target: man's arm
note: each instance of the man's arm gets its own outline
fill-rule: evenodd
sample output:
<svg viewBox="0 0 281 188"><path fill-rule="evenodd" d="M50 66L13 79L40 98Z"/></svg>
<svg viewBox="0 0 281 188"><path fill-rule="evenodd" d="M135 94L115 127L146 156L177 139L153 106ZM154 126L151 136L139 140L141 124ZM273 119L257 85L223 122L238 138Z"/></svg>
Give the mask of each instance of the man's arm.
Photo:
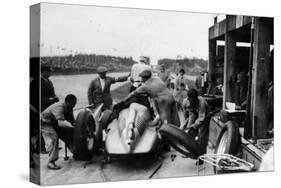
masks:
<svg viewBox="0 0 281 188"><path fill-rule="evenodd" d="M195 120L195 116L194 112L191 112L190 110L189 114L187 128L189 128L194 125L195 124L193 124Z"/></svg>
<svg viewBox="0 0 281 188"><path fill-rule="evenodd" d="M206 105L204 103L200 103L199 106L198 118L197 119L192 126L195 128L199 128L199 126L201 126L205 119L206 115Z"/></svg>
<svg viewBox="0 0 281 188"><path fill-rule="evenodd" d="M157 104L155 100L151 98L149 98L149 101L153 110L155 116L153 120L153 121L150 122L149 126L153 126L157 124L160 120L159 110Z"/></svg>
<svg viewBox="0 0 281 188"><path fill-rule="evenodd" d="M148 95L148 86L147 88L146 84L142 84L142 85L128 95L128 98L134 95L147 93Z"/></svg>
<svg viewBox="0 0 281 188"><path fill-rule="evenodd" d="M128 81L128 77L130 76L121 76L123 77L118 77L116 78L110 77L111 79L111 83L113 84L117 82L123 82Z"/></svg>
<svg viewBox="0 0 281 188"><path fill-rule="evenodd" d="M58 126L61 127L73 127L71 123L66 120L58 120Z"/></svg>
<svg viewBox="0 0 281 188"><path fill-rule="evenodd" d="M65 109L63 105L59 105L57 106L52 110L54 112L52 112L58 121L58 126L61 127L73 127L71 123L70 121L69 123L68 114L66 114Z"/></svg>
<svg viewBox="0 0 281 188"><path fill-rule="evenodd" d="M73 110L72 110L69 112L65 113L65 120L66 120L72 124L72 126L75 122L75 119L73 114Z"/></svg>
<svg viewBox="0 0 281 188"><path fill-rule="evenodd" d="M95 85L94 81L92 81L89 86L87 94L88 96L88 101L89 105L93 104L94 103L93 96L93 92L95 89Z"/></svg>

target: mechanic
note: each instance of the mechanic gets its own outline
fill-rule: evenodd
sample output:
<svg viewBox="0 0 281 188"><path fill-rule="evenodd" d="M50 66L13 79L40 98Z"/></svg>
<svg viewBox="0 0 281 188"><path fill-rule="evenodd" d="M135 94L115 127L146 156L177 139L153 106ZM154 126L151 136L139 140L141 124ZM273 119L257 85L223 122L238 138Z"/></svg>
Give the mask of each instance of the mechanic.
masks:
<svg viewBox="0 0 281 188"><path fill-rule="evenodd" d="M157 124L159 117L158 111L156 107L155 103L153 99L149 98L147 94L139 94L137 95L128 97L124 100L118 103L113 106L112 114L110 116L108 120L103 127L106 128L109 123L113 120L117 118L118 118L119 114L122 110L126 108L130 108L130 114L128 119L127 120L127 124L131 124L127 127L135 127L133 126L135 119L136 115L140 110L141 114L147 108L148 108L151 116L150 117L154 118L154 120L150 122L151 126ZM130 89L131 93L133 91L142 84L142 79L139 75L142 71L147 70L151 70L151 67L147 64L149 63L148 59L150 58L144 56L140 56L139 62L133 65L131 69L130 78L132 85ZM142 121L146 121L149 116L145 116L143 120L139 120ZM128 136L132 139L133 139L134 136ZM133 135L133 131L127 131L132 133L131 135Z"/></svg>
<svg viewBox="0 0 281 188"><path fill-rule="evenodd" d="M198 93L196 89L191 88L188 92L187 94L187 98L185 99L183 103L183 107L184 111L188 113L188 118L187 123L182 126L181 129L188 131L188 130L192 129L198 132L198 138L197 140L202 150L202 154L206 153L207 146L208 142L208 131L209 129L208 124L204 123L208 112L208 105L206 101L203 97L199 96L198 97ZM199 164L200 164L204 161L200 161Z"/></svg>
<svg viewBox="0 0 281 188"><path fill-rule="evenodd" d="M111 109L112 105L112 101L111 92L110 87L111 89L111 84L113 84L117 82L123 82L127 81L129 76L127 76L116 78L106 76L107 70L107 68L103 66L101 66L97 68L98 77L91 81L91 82L88 89L88 99L89 105L94 105L94 107L97 107L97 105L104 103L102 111L106 110L107 109Z"/></svg>
<svg viewBox="0 0 281 188"><path fill-rule="evenodd" d="M165 84L158 76L152 76L152 74L151 70L144 70L143 72L138 75L142 78L143 84L134 91L129 94L129 97L132 96L139 94L146 94L151 98L155 100L156 105L158 108L159 113L161 121L163 122L167 119L167 122L179 127L180 125L179 114L178 116L176 105L174 98Z"/></svg>
<svg viewBox="0 0 281 188"><path fill-rule="evenodd" d="M62 168L55 163L58 159L58 138L62 139L66 144L69 148L73 138L73 126L74 120L73 113L73 109L76 104L77 100L76 96L70 94L65 97L65 102L58 102L53 104L43 111L40 116L41 120L41 128L42 134L46 142L49 153L49 158L47 168L55 170Z"/></svg>
<svg viewBox="0 0 281 188"><path fill-rule="evenodd" d="M132 86L129 92L131 92L141 85L142 81L142 78L138 75L145 70L152 70L150 66L149 65L149 57L144 56L140 56L139 59L138 63L134 64L131 69L130 82L131 80Z"/></svg>

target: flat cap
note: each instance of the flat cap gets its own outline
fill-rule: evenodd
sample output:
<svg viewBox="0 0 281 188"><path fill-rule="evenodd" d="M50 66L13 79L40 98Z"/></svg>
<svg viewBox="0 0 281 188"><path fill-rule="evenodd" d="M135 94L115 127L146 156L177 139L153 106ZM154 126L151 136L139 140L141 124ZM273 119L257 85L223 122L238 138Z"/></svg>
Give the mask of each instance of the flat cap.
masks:
<svg viewBox="0 0 281 188"><path fill-rule="evenodd" d="M139 58L139 62L142 62L146 64L150 62L149 61L148 57L144 56L140 56Z"/></svg>
<svg viewBox="0 0 281 188"><path fill-rule="evenodd" d="M143 78L147 79L151 77L152 75L152 71L150 70L146 70L142 71L139 75L142 79Z"/></svg>
<svg viewBox="0 0 281 188"><path fill-rule="evenodd" d="M97 68L97 72L100 73L104 73L108 71L106 67L102 66L100 66Z"/></svg>

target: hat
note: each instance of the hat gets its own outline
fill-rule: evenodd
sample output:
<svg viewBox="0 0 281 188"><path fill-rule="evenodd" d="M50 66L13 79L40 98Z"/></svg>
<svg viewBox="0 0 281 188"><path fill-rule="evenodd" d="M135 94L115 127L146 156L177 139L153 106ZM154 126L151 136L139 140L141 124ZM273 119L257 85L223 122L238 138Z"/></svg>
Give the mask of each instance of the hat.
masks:
<svg viewBox="0 0 281 188"><path fill-rule="evenodd" d="M185 70L183 68L179 70L180 74L181 72L184 73L185 73Z"/></svg>
<svg viewBox="0 0 281 188"><path fill-rule="evenodd" d="M103 66L99 66L97 69L98 74L99 73L103 73L107 72L107 68Z"/></svg>
<svg viewBox="0 0 281 188"><path fill-rule="evenodd" d="M50 73L51 70L51 66L49 65L44 64L46 65L41 65L41 71L49 71Z"/></svg>
<svg viewBox="0 0 281 188"><path fill-rule="evenodd" d="M139 58L139 62L148 63L148 58L144 56L140 56Z"/></svg>
<svg viewBox="0 0 281 188"><path fill-rule="evenodd" d="M139 75L142 79L143 78L147 79L151 77L152 75L152 74L151 70L146 70L142 71Z"/></svg>

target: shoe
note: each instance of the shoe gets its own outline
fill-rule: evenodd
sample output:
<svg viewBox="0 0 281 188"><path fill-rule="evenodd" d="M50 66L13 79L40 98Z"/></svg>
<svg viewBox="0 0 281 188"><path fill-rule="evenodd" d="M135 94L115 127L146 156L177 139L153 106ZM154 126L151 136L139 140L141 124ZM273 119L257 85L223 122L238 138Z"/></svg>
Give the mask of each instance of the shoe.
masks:
<svg viewBox="0 0 281 188"><path fill-rule="evenodd" d="M61 167L57 165L53 162L49 162L47 165L47 168L51 170L57 170L61 169Z"/></svg>

